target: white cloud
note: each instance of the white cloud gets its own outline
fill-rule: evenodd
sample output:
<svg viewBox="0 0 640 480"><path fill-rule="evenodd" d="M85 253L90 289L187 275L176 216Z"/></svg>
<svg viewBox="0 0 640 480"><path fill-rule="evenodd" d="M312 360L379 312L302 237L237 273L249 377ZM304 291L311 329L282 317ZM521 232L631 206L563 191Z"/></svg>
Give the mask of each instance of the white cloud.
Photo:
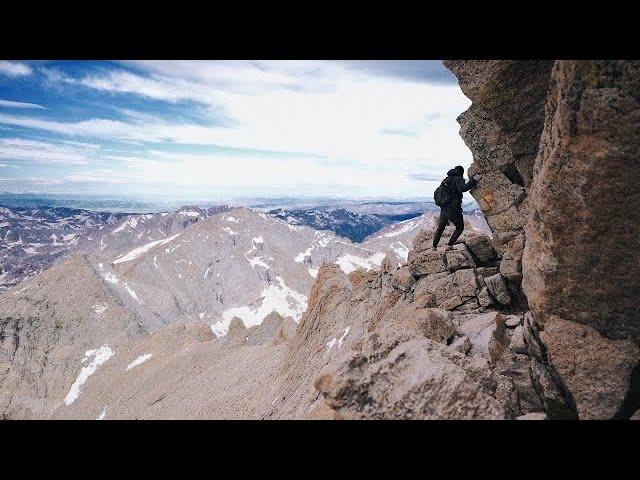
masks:
<svg viewBox="0 0 640 480"><path fill-rule="evenodd" d="M0 99L0 107L12 108L23 109L46 109L46 107L37 104L31 103L19 102Z"/></svg>
<svg viewBox="0 0 640 480"><path fill-rule="evenodd" d="M24 63L16 62L4 61L0 61L0 74L6 75L12 77L28 76L32 74L32 70L30 66Z"/></svg>
<svg viewBox="0 0 640 480"><path fill-rule="evenodd" d="M0 138L0 159L16 160L40 163L59 164L65 164L69 165L78 164L87 164L90 159L90 149L76 145L60 144L46 141L39 141L16 138Z"/></svg>
<svg viewBox="0 0 640 480"><path fill-rule="evenodd" d="M42 130L74 138L66 147L78 146L78 150L60 152L59 160L87 159L91 156L77 139L90 139L92 146L104 141L132 142L142 146L135 152L125 150L98 157L104 162L122 162L131 168L114 182L126 178L147 185L156 183L238 189L280 188L284 191L337 193L366 192L373 194L424 194L425 184L419 174L433 174L458 164L468 167L472 156L459 137L456 118L470 103L455 83L432 83L394 76L377 75L339 62L305 61L232 62L228 61L123 61L123 68L76 77L54 70L44 72L51 82L79 85L115 95L128 94L175 104L186 101L200 103L208 116L208 124L178 121L168 116L162 119L162 110L154 108L153 114L117 107L122 119L91 118L74 122L0 113L0 124ZM212 146L268 152L289 152L285 157L264 153L223 154L205 147ZM216 127L221 113L233 122ZM76 173L76 178L95 179L94 173ZM204 153L195 155L190 145L199 145ZM163 144L173 144L172 153L162 152Z"/></svg>
<svg viewBox="0 0 640 480"><path fill-rule="evenodd" d="M134 141L210 145L281 152L293 152L371 163L405 162L419 168L418 159L440 162L449 160L465 163L457 158L470 156L457 134L458 126L454 118L468 106L468 102L456 87L450 86L406 83L400 86L389 81L367 84L343 84L336 91L324 93L278 91L252 96L226 93L225 107L238 122L233 128L204 126L192 123L171 123L157 119L121 121L97 118L76 122L63 122L30 117L0 114L0 123L44 130L65 135ZM411 136L389 135L384 131L409 129L416 133ZM425 120L430 112L438 112L436 120Z"/></svg>
<svg viewBox="0 0 640 480"><path fill-rule="evenodd" d="M41 177L15 177L11 178L3 177L5 178L0 178L0 182L5 182L13 184L18 184L25 185L23 184L48 186L53 185L61 185L65 183L62 179L58 179Z"/></svg>

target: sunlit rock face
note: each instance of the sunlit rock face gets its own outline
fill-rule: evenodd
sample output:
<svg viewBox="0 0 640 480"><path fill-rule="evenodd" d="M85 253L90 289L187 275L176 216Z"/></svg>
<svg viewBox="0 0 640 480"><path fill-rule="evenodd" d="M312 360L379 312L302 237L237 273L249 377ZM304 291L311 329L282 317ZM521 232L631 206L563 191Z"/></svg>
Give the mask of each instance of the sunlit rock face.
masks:
<svg viewBox="0 0 640 480"><path fill-rule="evenodd" d="M458 117L461 137L473 153L474 162L468 171L469 175L482 174L482 182L471 192L485 214L503 260L500 273L506 278L514 296L524 303L524 299L519 295L522 277L522 254L524 246L524 227L528 214L527 190L532 180L534 162L544 121L544 107L549 80L549 74L553 61L530 62L514 61L445 61L445 65L458 76L461 89L473 102L470 108Z"/></svg>
<svg viewBox="0 0 640 480"><path fill-rule="evenodd" d="M496 246L502 257L500 271L509 282L509 289L524 293L532 314L529 339L540 342L539 363L532 370L541 385L546 383L579 418L629 418L640 405L637 391L640 327L637 314L640 265L640 165L637 160L640 143L640 61L468 61L444 61L459 79L461 88L474 104L459 117L462 137L475 156L469 174L482 173L482 183L473 193L495 234ZM610 345L611 354L603 354L597 363L581 359L597 345ZM598 389L585 379L609 377ZM574 338L568 331L583 332ZM584 332L576 324L588 327ZM547 370L540 374L540 364Z"/></svg>
<svg viewBox="0 0 640 480"><path fill-rule="evenodd" d="M553 68L551 86L546 107L546 120L535 165L534 180L530 190L531 213L526 228L527 239L523 264L525 275L524 287L532 310L541 317L554 314L563 318L592 326L602 334L613 339L632 337L640 342L640 327L637 292L640 282L640 168L638 161L640 142L640 62L610 61L576 62L559 61Z"/></svg>

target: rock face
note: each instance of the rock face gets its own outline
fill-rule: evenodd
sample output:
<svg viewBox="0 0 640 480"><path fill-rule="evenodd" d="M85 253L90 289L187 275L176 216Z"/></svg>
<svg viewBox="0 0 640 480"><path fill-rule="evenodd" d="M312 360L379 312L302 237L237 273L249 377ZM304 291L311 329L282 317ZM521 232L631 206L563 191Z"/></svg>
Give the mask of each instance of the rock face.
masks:
<svg viewBox="0 0 640 480"><path fill-rule="evenodd" d="M278 400L265 418L384 419L490 419L512 418L543 410L543 402L533 383L529 354L522 336L522 315L503 314L494 310L484 312L476 297L484 288L483 276L499 275L498 266L472 267L477 262L496 262L488 237L470 239L468 244L476 246L477 254L463 242L454 250L426 255L433 231L422 231L417 236L408 266L399 266L385 258L379 271L356 271L347 276L336 266L326 265L321 268L309 299L309 304L284 363L275 395ZM451 270L446 253L459 253L471 263ZM500 305L488 294L493 304ZM438 258L443 267L433 261Z"/></svg>
<svg viewBox="0 0 640 480"><path fill-rule="evenodd" d="M339 410L343 417L357 419L478 419L502 419L504 414L497 400L487 393L482 384L473 378L473 370L468 359L462 354L448 350L445 346L427 339L415 339L393 346L393 342L381 345L379 337L369 336L362 352L346 358L322 372L316 381L317 388L325 397L325 402L334 409ZM386 337L383 342L391 341Z"/></svg>
<svg viewBox="0 0 640 480"><path fill-rule="evenodd" d="M496 239L496 245L502 258L501 271L514 293L519 291L522 278L521 262L524 245L524 227L528 214L528 189L533 177L533 167L544 120L544 107L552 62L548 61L444 61L445 65L458 77L461 89L473 102L472 106L458 118L461 127L460 134L473 154L474 162L469 170L469 176L478 173L482 175L482 181L471 193L479 204Z"/></svg>
<svg viewBox="0 0 640 480"><path fill-rule="evenodd" d="M610 340L601 336L595 329L555 317L551 317L545 323L545 328L540 334L540 338L546 348L549 364L561 378L574 399L577 412L580 418L587 419L614 418L624 403L631 380L633 369L640 354L640 350L632 340Z"/></svg>
<svg viewBox="0 0 640 480"><path fill-rule="evenodd" d="M636 293L640 286L640 166L637 159L640 146L640 61L470 61L458 60L443 62L458 77L462 91L474 102L459 118L460 133L475 158L468 174L482 173L480 185L472 192L489 222L501 260L499 270L513 301L532 310L523 329L523 339L532 352L531 371L549 418L628 418L640 407L639 364L640 325ZM501 286L489 277L484 280L493 297L507 299ZM621 212L618 223L612 223L612 212Z"/></svg>
<svg viewBox="0 0 640 480"><path fill-rule="evenodd" d="M143 335L134 315L123 307L119 299L106 290L98 274L84 256L76 255L47 271L22 283L21 288L11 290L0 298L0 309L3 313L0 325L0 418L38 418L47 417L57 408L74 401L70 388L78 374L78 364L86 364L91 352L102 351L107 354L102 357L108 360L115 345L132 338L139 338ZM76 392L81 390L83 384L78 384ZM92 296L84 295L90 289Z"/></svg>
<svg viewBox="0 0 640 480"><path fill-rule="evenodd" d="M536 319L544 320L547 316L552 315L591 326L606 337L614 339L633 338L640 343L640 327L637 292L640 287L640 166L638 162L640 141L640 62L612 61L574 62L558 61L552 70L552 85L546 107L546 120L535 165L535 178L530 190L531 215L526 227L527 237L523 261L525 277L524 289ZM620 215L619 220L612 222L612 215Z"/></svg>
<svg viewBox="0 0 640 480"><path fill-rule="evenodd" d="M415 285L412 290L415 301L425 307L434 307L458 311L481 312L490 306L504 307L511 304L511 298L499 270L497 255L490 239L487 235L476 232L464 232L453 250L444 250L442 246L437 250L432 250L433 230L423 230L414 238L414 249L408 253L408 271L414 278ZM452 230L449 226L445 231L444 237L450 236Z"/></svg>

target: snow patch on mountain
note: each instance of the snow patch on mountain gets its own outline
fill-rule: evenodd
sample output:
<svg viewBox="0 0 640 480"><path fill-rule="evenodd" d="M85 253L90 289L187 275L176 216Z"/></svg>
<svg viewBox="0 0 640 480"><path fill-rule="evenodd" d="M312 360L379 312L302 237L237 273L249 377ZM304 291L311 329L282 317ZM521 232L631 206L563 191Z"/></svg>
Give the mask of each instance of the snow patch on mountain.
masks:
<svg viewBox="0 0 640 480"><path fill-rule="evenodd" d="M408 257L409 248L406 246L401 242L395 242L395 243L391 245L391 248L401 260L406 261L407 261Z"/></svg>
<svg viewBox="0 0 640 480"><path fill-rule="evenodd" d="M103 420L105 418L106 414L106 410L108 406L108 405L104 407L99 415L96 419L97 420Z"/></svg>
<svg viewBox="0 0 640 480"><path fill-rule="evenodd" d="M304 251L298 254L294 259L295 262L300 263L304 262L306 258L311 255L312 250L324 248L328 246L332 241L336 240L335 237L319 230L314 233L314 240L311 245Z"/></svg>
<svg viewBox="0 0 640 480"><path fill-rule="evenodd" d="M338 341L338 347L339 349L346 338L349 333L350 327L351 326L347 326L343 331L343 332L339 340Z"/></svg>
<svg viewBox="0 0 640 480"><path fill-rule="evenodd" d="M135 291L125 282L124 285L125 288L131 297L139 303L141 304L142 303L139 299Z"/></svg>
<svg viewBox="0 0 640 480"><path fill-rule="evenodd" d="M103 279L109 283L116 285L120 282L118 278L114 273L106 271L103 264L99 263L98 265L100 270L100 273Z"/></svg>
<svg viewBox="0 0 640 480"><path fill-rule="evenodd" d="M383 234L383 236L389 238L401 235L419 227L420 225L420 219L413 219L399 222L394 226L393 231Z"/></svg>
<svg viewBox="0 0 640 480"><path fill-rule="evenodd" d="M150 250L155 246L167 244L182 234L178 233L168 238L147 243L147 244L137 248L120 257L112 262L113 264L117 264L130 261L145 253Z"/></svg>
<svg viewBox="0 0 640 480"><path fill-rule="evenodd" d="M145 362L150 359L153 355L154 354L149 353L148 354L144 354L139 356L134 360L126 367L125 371L127 371Z"/></svg>
<svg viewBox="0 0 640 480"><path fill-rule="evenodd" d="M200 215L200 213L195 211L180 211L179 213L182 215L190 217L199 217Z"/></svg>
<svg viewBox="0 0 640 480"><path fill-rule="evenodd" d="M113 235L122 231L126 228L129 227L133 229L137 226L138 221L136 217L130 217L118 227L111 232Z"/></svg>
<svg viewBox="0 0 640 480"><path fill-rule="evenodd" d="M228 328L233 318L237 317L241 319L247 328L252 326L261 324L262 320L274 310L283 316L291 316L297 323L307 307L307 297L304 295L290 288L286 285L281 277L276 277L278 285L271 284L261 291L261 296L260 305L256 307L249 306L245 306L227 309L222 314L223 320L217 322L211 327L213 332L218 336L224 336L228 332Z"/></svg>
<svg viewBox="0 0 640 480"><path fill-rule="evenodd" d="M94 350L89 350L85 352L85 356L81 363L83 363L93 356L94 358L88 366L82 368L78 376L72 385L64 401L67 406L72 404L78 397L81 391L81 387L91 375L93 375L100 365L104 364L108 359L112 357L114 353L108 346L104 345Z"/></svg>
<svg viewBox="0 0 640 480"><path fill-rule="evenodd" d="M349 254L343 254L334 262L341 268L344 273L348 274L360 268L367 270L374 268L378 268L381 264L385 256L385 252L378 252L369 257L365 258Z"/></svg>

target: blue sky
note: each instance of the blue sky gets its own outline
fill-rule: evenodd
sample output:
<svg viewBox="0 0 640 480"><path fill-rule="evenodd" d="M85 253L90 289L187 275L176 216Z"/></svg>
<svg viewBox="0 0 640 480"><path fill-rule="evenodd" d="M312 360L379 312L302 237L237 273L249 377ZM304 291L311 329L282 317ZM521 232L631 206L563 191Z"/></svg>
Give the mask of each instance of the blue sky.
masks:
<svg viewBox="0 0 640 480"><path fill-rule="evenodd" d="M456 117L471 104L458 87L454 77L439 61L0 61L0 191L140 197L228 199L251 196L415 197L432 195L434 178L439 178L449 168L458 164L468 167L472 156L459 137Z"/></svg>

